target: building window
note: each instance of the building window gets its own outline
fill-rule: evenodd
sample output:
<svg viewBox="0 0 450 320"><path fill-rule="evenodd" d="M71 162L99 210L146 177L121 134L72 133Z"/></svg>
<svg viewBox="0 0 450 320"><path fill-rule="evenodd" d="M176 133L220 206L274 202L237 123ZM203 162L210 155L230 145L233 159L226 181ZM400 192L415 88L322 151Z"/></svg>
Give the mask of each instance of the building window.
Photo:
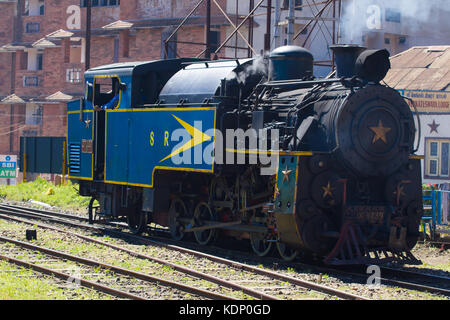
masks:
<svg viewBox="0 0 450 320"><path fill-rule="evenodd" d="M39 86L39 80L38 76L24 76L24 87L35 87Z"/></svg>
<svg viewBox="0 0 450 320"><path fill-rule="evenodd" d="M45 14L45 9L44 0L25 0L24 4L24 8L23 15L28 16L41 16Z"/></svg>
<svg viewBox="0 0 450 320"><path fill-rule="evenodd" d="M40 23L36 22L30 22L26 24L26 33L39 33L40 31Z"/></svg>
<svg viewBox="0 0 450 320"><path fill-rule="evenodd" d="M117 6L121 5L120 4L120 0L91 0L91 6L94 7ZM88 0L81 0L80 2L80 6L83 7L87 7L87 4Z"/></svg>
<svg viewBox="0 0 450 320"><path fill-rule="evenodd" d="M302 8L303 0L295 0L294 4L295 10L302 10ZM289 8L289 0L284 0L282 9L284 10L288 10Z"/></svg>
<svg viewBox="0 0 450 320"><path fill-rule="evenodd" d="M450 139L426 139L425 171L426 176L430 177L443 178L449 178L449 159L450 143Z"/></svg>
<svg viewBox="0 0 450 320"><path fill-rule="evenodd" d="M167 44L167 59L172 59L177 57L177 34L175 34ZM165 42L172 33L174 29L172 28L166 28L161 34L161 59L164 59L166 56L166 42Z"/></svg>
<svg viewBox="0 0 450 320"><path fill-rule="evenodd" d="M37 131L35 130L23 130L22 132L22 136L26 137L37 136Z"/></svg>
<svg viewBox="0 0 450 320"><path fill-rule="evenodd" d="M66 72L66 82L71 83L80 83L81 81L81 69L71 68L73 69L67 69Z"/></svg>
<svg viewBox="0 0 450 320"><path fill-rule="evenodd" d="M36 55L37 65L37 70L42 70L43 68L43 53L39 53Z"/></svg>
<svg viewBox="0 0 450 320"><path fill-rule="evenodd" d="M212 30L210 32L210 52L215 52L219 46L220 44L220 31L216 31Z"/></svg>
<svg viewBox="0 0 450 320"><path fill-rule="evenodd" d="M26 69L31 71L42 70L43 70L43 53L44 52L33 49L29 49L27 53L27 65Z"/></svg>
<svg viewBox="0 0 450 320"><path fill-rule="evenodd" d="M401 12L395 9L386 8L385 15L385 20L389 22L393 22L400 23L401 21Z"/></svg>
<svg viewBox="0 0 450 320"><path fill-rule="evenodd" d="M27 104L26 107L25 124L30 125L37 125L41 124L42 120L42 106L40 105L31 104Z"/></svg>

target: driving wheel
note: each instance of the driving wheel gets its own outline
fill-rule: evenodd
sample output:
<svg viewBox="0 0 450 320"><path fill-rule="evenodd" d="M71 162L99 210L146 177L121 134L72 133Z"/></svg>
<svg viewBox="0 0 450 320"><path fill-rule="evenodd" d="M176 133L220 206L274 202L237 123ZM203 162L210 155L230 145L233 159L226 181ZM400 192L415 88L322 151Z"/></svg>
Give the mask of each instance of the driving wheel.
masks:
<svg viewBox="0 0 450 320"><path fill-rule="evenodd" d="M298 250L291 248L285 244L283 243L277 242L277 249L279 254L283 260L288 261L292 261L296 258L298 254Z"/></svg>
<svg viewBox="0 0 450 320"><path fill-rule="evenodd" d="M178 198L174 198L171 203L169 211L169 226L171 235L174 240L182 240L185 235L184 229L185 230L186 221L185 220L189 219L189 214L187 209L182 199Z"/></svg>
<svg viewBox="0 0 450 320"><path fill-rule="evenodd" d="M142 211L139 210L139 211L128 214L127 219L128 226L130 230L132 233L137 235L142 233L146 230L148 221L148 217L146 213Z"/></svg>
<svg viewBox="0 0 450 320"><path fill-rule="evenodd" d="M199 202L194 211L194 219L195 223L194 227L198 227L207 226L211 221L216 221L215 216L208 203L204 202ZM208 229L204 230L195 231L194 234L195 238L198 243L202 245L206 245L212 242L216 239L217 233L217 229Z"/></svg>

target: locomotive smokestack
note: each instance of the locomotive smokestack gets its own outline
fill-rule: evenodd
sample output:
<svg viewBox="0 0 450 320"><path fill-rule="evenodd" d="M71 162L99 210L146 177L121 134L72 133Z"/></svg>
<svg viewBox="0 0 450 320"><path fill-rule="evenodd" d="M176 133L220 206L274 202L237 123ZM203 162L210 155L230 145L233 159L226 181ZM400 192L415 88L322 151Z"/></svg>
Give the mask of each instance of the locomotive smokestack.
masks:
<svg viewBox="0 0 450 320"><path fill-rule="evenodd" d="M334 51L337 68L337 78L346 77L353 77L355 74L355 63L358 56L367 48L357 45L334 45L329 48Z"/></svg>

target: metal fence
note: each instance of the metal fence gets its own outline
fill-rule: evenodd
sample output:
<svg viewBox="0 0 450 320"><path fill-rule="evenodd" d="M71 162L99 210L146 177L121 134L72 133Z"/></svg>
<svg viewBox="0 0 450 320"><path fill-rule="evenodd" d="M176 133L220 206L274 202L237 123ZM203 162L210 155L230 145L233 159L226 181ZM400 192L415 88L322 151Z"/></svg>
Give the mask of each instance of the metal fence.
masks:
<svg viewBox="0 0 450 320"><path fill-rule="evenodd" d="M424 213L422 217L422 223L424 235L426 231L426 227L428 224L430 231L430 235L432 240L436 239L439 234L450 234L450 190L424 190L423 195Z"/></svg>

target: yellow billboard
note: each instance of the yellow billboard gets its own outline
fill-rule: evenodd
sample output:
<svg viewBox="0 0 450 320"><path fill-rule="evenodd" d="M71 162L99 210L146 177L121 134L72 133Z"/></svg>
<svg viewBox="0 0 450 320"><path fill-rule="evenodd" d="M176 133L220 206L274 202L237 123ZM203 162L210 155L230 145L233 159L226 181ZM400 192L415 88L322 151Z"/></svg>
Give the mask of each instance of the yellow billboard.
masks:
<svg viewBox="0 0 450 320"><path fill-rule="evenodd" d="M409 90L399 90L402 95L413 100L416 107L419 112L434 113L450 113L450 92L438 91ZM407 100L410 105L411 105L411 102Z"/></svg>

